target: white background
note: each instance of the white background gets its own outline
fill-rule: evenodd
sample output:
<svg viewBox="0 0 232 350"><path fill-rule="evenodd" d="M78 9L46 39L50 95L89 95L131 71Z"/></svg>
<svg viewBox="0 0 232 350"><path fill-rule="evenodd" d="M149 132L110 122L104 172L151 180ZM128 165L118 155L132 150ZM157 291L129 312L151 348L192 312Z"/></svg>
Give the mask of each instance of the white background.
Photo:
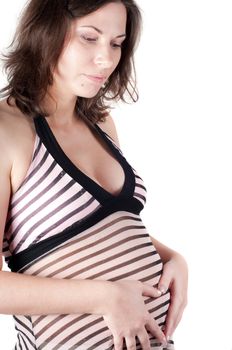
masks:
<svg viewBox="0 0 232 350"><path fill-rule="evenodd" d="M232 23L231 1L220 0L164 1L140 0L144 21L144 29L136 59L140 101L133 105L121 105L112 112L117 128L122 149L128 160L144 179L148 192L147 204L141 215L150 234L169 246L181 252L187 259L189 266L189 302L175 336L176 350L232 350L231 330L232 295L231 272L232 263L230 241L232 229L232 169L231 165L232 133L231 121L232 65L232 50L231 45ZM9 0L0 4L0 50L10 43L9 39L14 31L16 19L25 0ZM13 348L16 338L12 316L0 315L0 347L9 350ZM1 75L1 87L4 82Z"/></svg>

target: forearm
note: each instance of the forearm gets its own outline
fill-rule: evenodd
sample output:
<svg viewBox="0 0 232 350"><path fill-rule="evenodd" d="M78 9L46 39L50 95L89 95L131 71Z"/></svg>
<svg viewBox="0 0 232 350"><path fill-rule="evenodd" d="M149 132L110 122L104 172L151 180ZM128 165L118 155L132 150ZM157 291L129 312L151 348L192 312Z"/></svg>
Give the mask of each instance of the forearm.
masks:
<svg viewBox="0 0 232 350"><path fill-rule="evenodd" d="M89 313L96 314L102 314L106 298L108 294L113 282L108 281L86 280L75 280L48 278L44 277L32 276L9 272L1 271L0 274L0 313L5 314L26 315L61 314Z"/></svg>
<svg viewBox="0 0 232 350"><path fill-rule="evenodd" d="M153 244L160 256L164 263L165 263L174 257L179 256L180 256L180 254L174 250L166 246L162 243L155 239L151 236L150 237Z"/></svg>

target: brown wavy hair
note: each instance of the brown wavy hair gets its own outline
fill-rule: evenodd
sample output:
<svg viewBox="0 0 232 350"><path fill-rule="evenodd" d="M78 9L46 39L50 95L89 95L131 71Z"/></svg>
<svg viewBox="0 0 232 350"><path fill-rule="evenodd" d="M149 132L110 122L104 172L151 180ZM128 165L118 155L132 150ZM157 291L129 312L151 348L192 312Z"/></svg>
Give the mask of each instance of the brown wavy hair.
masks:
<svg viewBox="0 0 232 350"><path fill-rule="evenodd" d="M134 52L140 37L142 23L140 10L134 0L121 0L117 1L107 0L31 0L27 5L22 15L13 39L9 47L11 49L8 54L3 55L4 67L8 80L8 84L0 92L3 97L7 97L7 103L11 106L12 98L21 112L33 117L39 114L47 117L48 113L42 108L42 102L47 92L48 86L53 84L52 67L56 66L60 55L68 32L74 19L80 18L93 12L106 4L114 2L120 2L126 7L127 13L126 38L122 46L121 58L118 65L109 78L105 88L101 89L95 97L91 98L78 97L75 108L76 113L81 117L86 119L91 122L97 122L104 119L108 115L109 101L117 101L121 100L127 103L127 96L135 103L138 99L138 94L136 84L136 74L134 64Z"/></svg>

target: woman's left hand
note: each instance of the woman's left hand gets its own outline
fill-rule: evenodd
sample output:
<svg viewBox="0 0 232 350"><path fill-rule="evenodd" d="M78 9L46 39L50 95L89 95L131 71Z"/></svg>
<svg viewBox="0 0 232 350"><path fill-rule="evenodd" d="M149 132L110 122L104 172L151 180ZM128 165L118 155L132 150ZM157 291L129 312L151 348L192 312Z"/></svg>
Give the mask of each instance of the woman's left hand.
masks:
<svg viewBox="0 0 232 350"><path fill-rule="evenodd" d="M181 319L184 309L187 304L188 273L187 263L183 257L179 253L175 253L165 264L164 262L163 271L158 285L158 289L164 294L169 288L171 297L171 302L166 320L165 328L164 333L168 339L174 332Z"/></svg>

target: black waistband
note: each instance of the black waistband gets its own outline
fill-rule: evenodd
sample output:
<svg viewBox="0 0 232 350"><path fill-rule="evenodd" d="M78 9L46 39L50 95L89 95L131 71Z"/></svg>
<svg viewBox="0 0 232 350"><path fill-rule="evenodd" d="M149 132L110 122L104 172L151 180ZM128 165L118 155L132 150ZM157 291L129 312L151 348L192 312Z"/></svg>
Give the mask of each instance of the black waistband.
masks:
<svg viewBox="0 0 232 350"><path fill-rule="evenodd" d="M126 211L135 214L139 214L143 207L142 203L138 200L134 198L129 198L125 197L125 198L116 199L112 199L111 203L106 206L101 207L89 217L79 221L72 225L67 228L63 231L39 242L33 244L29 247L22 251L10 257L8 262L8 266L12 272L18 272L23 273L23 269L38 258L52 250L69 239L73 237L94 225L106 217L118 211Z"/></svg>

